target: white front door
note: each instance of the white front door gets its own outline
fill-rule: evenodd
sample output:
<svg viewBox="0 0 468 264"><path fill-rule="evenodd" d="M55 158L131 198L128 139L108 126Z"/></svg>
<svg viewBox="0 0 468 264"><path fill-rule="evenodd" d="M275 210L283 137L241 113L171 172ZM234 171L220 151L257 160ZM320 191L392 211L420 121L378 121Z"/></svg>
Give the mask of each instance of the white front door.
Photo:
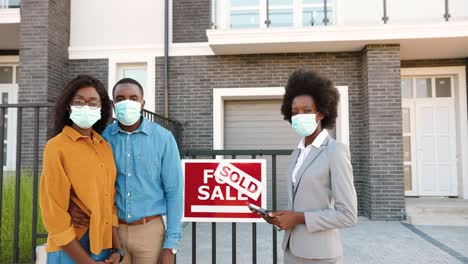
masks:
<svg viewBox="0 0 468 264"><path fill-rule="evenodd" d="M454 105L450 100L438 100L426 101L416 101L416 133L417 155L418 159L417 163L419 183L419 195L430 195L453 196L457 195L456 159L455 130Z"/></svg>
<svg viewBox="0 0 468 264"><path fill-rule="evenodd" d="M402 78L403 112L403 135L404 149L405 183L406 195L431 196L458 196L457 178L455 106L453 82L453 78L448 76L426 77Z"/></svg>
<svg viewBox="0 0 468 264"><path fill-rule="evenodd" d="M3 126L4 140L3 144L4 150L3 157L3 169L9 171L15 170L16 154L16 140L17 118L17 108L4 108L4 121ZM13 64L0 64L0 104L15 104L18 102L18 98L17 69L17 65ZM2 126L0 123L0 130Z"/></svg>

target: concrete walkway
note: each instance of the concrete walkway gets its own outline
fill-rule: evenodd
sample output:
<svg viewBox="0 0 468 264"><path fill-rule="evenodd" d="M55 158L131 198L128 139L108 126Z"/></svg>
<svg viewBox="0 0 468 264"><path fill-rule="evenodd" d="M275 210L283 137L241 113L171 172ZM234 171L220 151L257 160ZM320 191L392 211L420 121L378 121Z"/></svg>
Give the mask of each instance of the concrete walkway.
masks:
<svg viewBox="0 0 468 264"><path fill-rule="evenodd" d="M370 221L365 218L360 218L358 225L352 228L343 230L342 234L345 254L345 263L368 264L390 263L405 264L413 264L417 263L426 264L432 263L437 264L453 264L468 263L468 227L424 226L415 226L397 222L388 222ZM252 224L237 224L237 263L252 263ZM231 224L224 224L218 223L217 228L217 263L224 264L232 263L231 243L232 239ZM257 263L272 263L272 234L271 227L266 224L257 224ZM211 223L197 223L197 263L211 263ZM192 232L191 223L185 227L184 239L180 250L177 256L177 263L191 263L191 236ZM278 235L278 263L283 263L281 247L282 231Z"/></svg>

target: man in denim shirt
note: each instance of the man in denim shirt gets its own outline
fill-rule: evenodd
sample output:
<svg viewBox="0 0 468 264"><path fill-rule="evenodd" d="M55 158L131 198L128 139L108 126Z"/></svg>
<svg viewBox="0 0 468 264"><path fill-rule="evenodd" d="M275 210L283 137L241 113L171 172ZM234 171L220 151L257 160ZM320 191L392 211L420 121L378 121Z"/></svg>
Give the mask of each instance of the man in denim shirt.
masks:
<svg viewBox="0 0 468 264"><path fill-rule="evenodd" d="M140 114L144 106L143 89L138 82L128 77L117 82L113 89L113 97L117 121L108 126L102 135L112 146L118 173L116 183L116 202L119 220L119 234L123 250L127 253L122 263L142 264L157 263L160 256L162 263L173 263L182 235L182 227L181 223L183 200L183 185L182 172L179 153L176 142L170 131L148 120ZM76 225L85 224L87 219L80 218L76 208L72 208L72 216ZM167 215L167 228L165 231L162 215Z"/></svg>

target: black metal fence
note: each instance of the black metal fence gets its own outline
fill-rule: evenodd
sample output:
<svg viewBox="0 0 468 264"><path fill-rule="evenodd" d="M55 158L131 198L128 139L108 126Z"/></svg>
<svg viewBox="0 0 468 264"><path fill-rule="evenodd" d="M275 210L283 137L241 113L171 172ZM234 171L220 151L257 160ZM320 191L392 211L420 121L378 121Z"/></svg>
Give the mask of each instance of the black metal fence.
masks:
<svg viewBox="0 0 468 264"><path fill-rule="evenodd" d="M0 157L3 167L0 171L0 263L34 263L37 244L47 238L38 215L38 186L42 160L43 147L50 135L53 104L0 104L0 144ZM170 130L180 144L182 127L179 123L145 110L143 114L150 120Z"/></svg>
<svg viewBox="0 0 468 264"><path fill-rule="evenodd" d="M20 261L20 238L24 243L24 239L20 235L20 225L25 215L32 216L29 223L31 230L30 242L32 251L24 254L34 256L35 252L36 242L38 238L45 238L46 234L38 234L37 229L38 213L37 200L38 184L40 164L40 136L46 134L41 132L41 130L46 131L48 126L43 117L47 115L52 105L46 104L25 105L15 104L2 104L0 108L0 157L3 167L0 171L0 202L0 230L4 232L13 230L13 234L0 234L1 249L0 253L0 261L6 263L19 263ZM21 203L25 191L32 192L32 204L28 204L28 208L31 208L32 212L28 212L22 211L20 206L25 206ZM23 174L27 174L31 176L28 180L32 177L32 185L26 190L22 186L22 180L26 180ZM4 187L5 180L9 183L15 182ZM6 224L10 226L2 228ZM5 253L10 253L7 257ZM22 258L20 262L25 262ZM33 159L29 159L32 155Z"/></svg>
<svg viewBox="0 0 468 264"><path fill-rule="evenodd" d="M49 137L51 111L54 107L49 104L26 105L22 104L0 104L0 143L0 160L4 165L0 173L0 263L34 263L36 255L36 246L45 242L47 235L42 225L38 210L38 186L41 167L43 146ZM269 207L274 210L278 209L277 182L278 184L278 160L282 157L283 159L290 155L291 150L181 150L182 158L196 159L203 158L214 158L219 155L229 158L258 158L267 159L269 188L268 193L272 194ZM182 127L179 123L144 110L144 115L150 120L159 124L171 131L180 144ZM190 259L192 263L197 263L197 223L188 223L191 227L191 246ZM204 240L203 243L211 243L211 262L216 264L217 250L217 241L216 232L218 223L211 223L211 241ZM238 227L237 223L231 223L232 240L231 249L231 263L237 263L237 237ZM252 263L257 263L257 223L252 223L251 241ZM277 237L277 231L273 228L271 229L272 241L272 263L277 263L278 258ZM14 131L15 138L10 134ZM31 200L24 199L27 195Z"/></svg>
<svg viewBox="0 0 468 264"><path fill-rule="evenodd" d="M182 134L183 128L181 123L177 121L166 118L153 112L147 110L143 110L143 114L147 119L160 125L171 131L175 138L180 148L182 141Z"/></svg>

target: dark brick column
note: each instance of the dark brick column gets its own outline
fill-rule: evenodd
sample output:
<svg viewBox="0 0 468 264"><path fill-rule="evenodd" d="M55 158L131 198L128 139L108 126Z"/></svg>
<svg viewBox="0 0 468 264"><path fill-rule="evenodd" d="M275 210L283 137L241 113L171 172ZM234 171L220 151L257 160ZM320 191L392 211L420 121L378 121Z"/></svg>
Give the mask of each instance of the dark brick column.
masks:
<svg viewBox="0 0 468 264"><path fill-rule="evenodd" d="M174 0L172 6L173 40L174 43L196 42L207 42L206 30L211 28L211 0Z"/></svg>
<svg viewBox="0 0 468 264"><path fill-rule="evenodd" d="M91 75L101 81L108 90L108 59L81 59L79 60L70 60L69 63L68 75L68 79L71 79L81 74ZM115 84L110 84L113 85Z"/></svg>
<svg viewBox="0 0 468 264"><path fill-rule="evenodd" d="M403 161L402 124L401 92L400 83L400 46L396 45L368 45L361 51L361 70L362 122L362 139L363 147L367 150L362 158L362 168L361 177L363 186L360 198L361 209L365 215L374 220L400 220L405 206Z"/></svg>
<svg viewBox="0 0 468 264"><path fill-rule="evenodd" d="M68 70L68 53L70 25L70 0L22 0L21 5L20 46L19 81L19 103L53 103L62 91L67 80ZM24 109L23 113L22 138L22 168L26 169L31 167L33 159L33 130L34 124L33 113L32 109ZM40 126L39 139L40 153L45 142L50 135L50 128L52 128L52 112L44 109L40 114Z"/></svg>
<svg viewBox="0 0 468 264"><path fill-rule="evenodd" d="M70 25L70 0L55 1L33 0L23 0L21 3L21 14L22 20L20 26L20 60L19 83L19 99L20 103L47 102L54 102L62 90L68 74L68 53Z"/></svg>

